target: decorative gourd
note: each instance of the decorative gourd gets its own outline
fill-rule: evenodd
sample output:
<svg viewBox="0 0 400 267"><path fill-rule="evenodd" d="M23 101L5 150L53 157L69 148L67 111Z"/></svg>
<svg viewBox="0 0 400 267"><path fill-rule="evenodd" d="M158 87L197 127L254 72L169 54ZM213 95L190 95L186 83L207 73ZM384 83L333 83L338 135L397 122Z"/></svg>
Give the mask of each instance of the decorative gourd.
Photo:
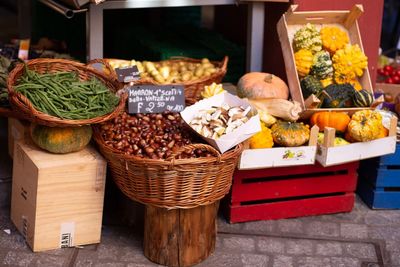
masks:
<svg viewBox="0 0 400 267"><path fill-rule="evenodd" d="M381 125L378 136L376 137L379 138L383 138L388 136L389 130L385 127L382 125Z"/></svg>
<svg viewBox="0 0 400 267"><path fill-rule="evenodd" d="M357 91L355 92L353 96L353 101L355 106L358 107L370 107L373 101L373 97L372 93L369 92L365 89L361 89L363 90Z"/></svg>
<svg viewBox="0 0 400 267"><path fill-rule="evenodd" d="M289 95L289 89L286 83L281 79L279 77L272 74L259 72L252 72L248 73L241 77L237 85L237 92L238 96L242 98L255 99L267 99L271 98L278 99L288 99Z"/></svg>
<svg viewBox="0 0 400 267"><path fill-rule="evenodd" d="M320 80L328 78L333 76L333 70L332 61L330 55L327 51L319 51L314 55L313 64L310 71L310 74L315 76Z"/></svg>
<svg viewBox="0 0 400 267"><path fill-rule="evenodd" d="M311 51L309 50L302 49L298 51L294 54L294 55L297 72L300 77L304 77L309 74L312 66L314 57Z"/></svg>
<svg viewBox="0 0 400 267"><path fill-rule="evenodd" d="M221 93L225 92L225 91L222 84L211 83L213 84L206 86L204 86L204 90L201 92L201 96L204 98L208 98Z"/></svg>
<svg viewBox="0 0 400 267"><path fill-rule="evenodd" d="M48 127L46 126L33 124L30 131L32 139L36 145L43 149L53 153L62 154L78 151L84 148L88 144L91 139L92 133L92 129L90 125L78 127Z"/></svg>
<svg viewBox="0 0 400 267"><path fill-rule="evenodd" d="M322 42L322 48L326 50L333 54L338 50L343 48L345 45L349 43L349 38L347 33L338 27L334 26L324 26L320 31Z"/></svg>
<svg viewBox="0 0 400 267"><path fill-rule="evenodd" d="M322 50L322 43L321 36L315 25L308 23L300 29L294 34L293 43L295 51L297 51L301 49L306 49L311 51L314 53Z"/></svg>
<svg viewBox="0 0 400 267"><path fill-rule="evenodd" d="M350 122L348 126L348 130L350 137L356 141L362 141L360 142L370 141L379 138L380 133L382 125L382 117L380 113L375 111L369 110L363 110L357 112L353 114Z"/></svg>
<svg viewBox="0 0 400 267"><path fill-rule="evenodd" d="M264 123L265 126L268 127L272 126L275 122L276 124L277 119L273 116L264 110L258 109L257 110L258 114L262 123Z"/></svg>
<svg viewBox="0 0 400 267"><path fill-rule="evenodd" d="M320 81L322 85L323 88L327 87L329 85L333 84L333 77L328 77L328 78L321 80Z"/></svg>
<svg viewBox="0 0 400 267"><path fill-rule="evenodd" d="M274 142L282 146L287 147L291 147L300 146L307 142L308 142L310 135L310 131L309 126L302 123L292 122L279 121L271 127L272 135Z"/></svg>
<svg viewBox="0 0 400 267"><path fill-rule="evenodd" d="M350 80L349 83L350 84L354 87L354 89L358 91L362 89L362 85L360 83L357 78L356 79Z"/></svg>
<svg viewBox="0 0 400 267"><path fill-rule="evenodd" d="M334 142L334 146L339 146L351 144L343 138L339 137L335 137ZM324 140L324 133L318 133L317 141L319 144L323 144Z"/></svg>
<svg viewBox="0 0 400 267"><path fill-rule="evenodd" d="M353 45L347 45L342 49L336 51L332 58L334 70L334 78L336 83L340 84L349 83L359 77L363 75L364 71L368 67L368 62L367 58L360 48L357 44Z"/></svg>
<svg viewBox="0 0 400 267"><path fill-rule="evenodd" d="M325 111L321 112L318 112L313 114L310 119L310 123L313 127L313 125L317 125L318 126L320 131L324 131L324 128L327 127L335 128L337 131L341 132L345 132L350 121L350 118L348 114L344 112L332 112Z"/></svg>
<svg viewBox="0 0 400 267"><path fill-rule="evenodd" d="M353 96L355 91L353 87L349 84L332 84L328 86L322 91L321 98L323 100L322 105L321 107L326 108L339 108L352 107L353 105Z"/></svg>
<svg viewBox="0 0 400 267"><path fill-rule="evenodd" d="M319 93L323 88L321 82L315 77L311 75L307 75L307 76L302 79L301 79L300 83L303 97L305 99L307 99L311 94L318 95Z"/></svg>
<svg viewBox="0 0 400 267"><path fill-rule="evenodd" d="M273 140L271 132L272 131L263 124L265 123L261 123L261 131L254 135L250 138L249 143L251 149L264 148L269 148L273 147Z"/></svg>

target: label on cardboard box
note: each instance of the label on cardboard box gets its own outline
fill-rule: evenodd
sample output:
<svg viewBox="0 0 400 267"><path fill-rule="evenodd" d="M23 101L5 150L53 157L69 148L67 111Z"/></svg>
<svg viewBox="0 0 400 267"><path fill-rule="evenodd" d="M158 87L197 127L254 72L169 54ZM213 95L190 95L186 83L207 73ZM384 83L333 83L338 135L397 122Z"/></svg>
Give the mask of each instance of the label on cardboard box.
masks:
<svg viewBox="0 0 400 267"><path fill-rule="evenodd" d="M70 247L74 246L74 242L75 226L75 222L67 222L61 224L60 239L60 248L63 248Z"/></svg>

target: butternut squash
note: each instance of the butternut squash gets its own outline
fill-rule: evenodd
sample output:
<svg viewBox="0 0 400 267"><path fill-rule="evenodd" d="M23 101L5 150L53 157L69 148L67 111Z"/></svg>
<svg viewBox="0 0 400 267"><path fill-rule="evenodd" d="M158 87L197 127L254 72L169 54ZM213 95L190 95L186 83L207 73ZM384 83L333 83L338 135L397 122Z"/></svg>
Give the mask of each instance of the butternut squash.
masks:
<svg viewBox="0 0 400 267"><path fill-rule="evenodd" d="M299 103L295 101L291 101L282 99L263 99L259 100L247 99L257 110L261 110L266 112L271 115L282 119L286 121L295 121L299 119L299 113L303 111Z"/></svg>

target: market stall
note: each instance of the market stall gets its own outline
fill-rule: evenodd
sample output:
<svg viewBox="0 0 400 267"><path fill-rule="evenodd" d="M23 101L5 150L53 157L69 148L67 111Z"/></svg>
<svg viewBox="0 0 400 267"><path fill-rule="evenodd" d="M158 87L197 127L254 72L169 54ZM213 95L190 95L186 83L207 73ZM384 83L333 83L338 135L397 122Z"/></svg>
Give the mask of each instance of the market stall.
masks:
<svg viewBox="0 0 400 267"><path fill-rule="evenodd" d="M397 125L396 105L392 111L383 110L384 96L375 95L368 68L368 59L364 52L357 21L363 12L362 6L356 5L351 10L339 11L297 12L294 5L283 15L277 25L286 67L288 83L272 73L250 72L243 75L231 91L222 81L229 70L227 55L217 61L206 58L174 58L159 61L103 58L90 61L86 64L64 59L35 59L20 63L9 69L11 62L5 62L1 78L6 81L6 89L2 90L0 115L10 117L10 152L14 159L12 210L12 220L34 251L96 243L100 242L102 207L107 164L109 177L128 198L145 206L143 253L150 261L167 266L191 266L205 260L215 249L217 231L216 220L220 201L225 198L222 205L231 223L316 215L352 211L358 178L359 160L385 156L371 169L379 168L377 177L370 177L367 167L359 172L375 185L376 201L370 205L377 208L382 187L399 188L392 178L398 171L386 172L382 166L394 166L390 155L396 151ZM361 182L361 189L370 199L369 187ZM67 193L57 196L64 186ZM398 191L389 198L397 199Z"/></svg>

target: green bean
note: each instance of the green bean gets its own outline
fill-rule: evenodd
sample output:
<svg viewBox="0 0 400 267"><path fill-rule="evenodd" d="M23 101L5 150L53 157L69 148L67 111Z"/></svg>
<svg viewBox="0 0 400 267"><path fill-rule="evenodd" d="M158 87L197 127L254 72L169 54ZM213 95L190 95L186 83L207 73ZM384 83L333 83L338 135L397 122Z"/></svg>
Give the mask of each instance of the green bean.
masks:
<svg viewBox="0 0 400 267"><path fill-rule="evenodd" d="M106 86L99 80L95 78L85 81L80 81L78 75L74 72L62 72L39 74L25 67L25 74L19 78L17 87L15 85L15 90L26 96L31 101L33 106L45 113L67 119L87 119L103 115L112 111L119 102L119 98L112 94Z"/></svg>

